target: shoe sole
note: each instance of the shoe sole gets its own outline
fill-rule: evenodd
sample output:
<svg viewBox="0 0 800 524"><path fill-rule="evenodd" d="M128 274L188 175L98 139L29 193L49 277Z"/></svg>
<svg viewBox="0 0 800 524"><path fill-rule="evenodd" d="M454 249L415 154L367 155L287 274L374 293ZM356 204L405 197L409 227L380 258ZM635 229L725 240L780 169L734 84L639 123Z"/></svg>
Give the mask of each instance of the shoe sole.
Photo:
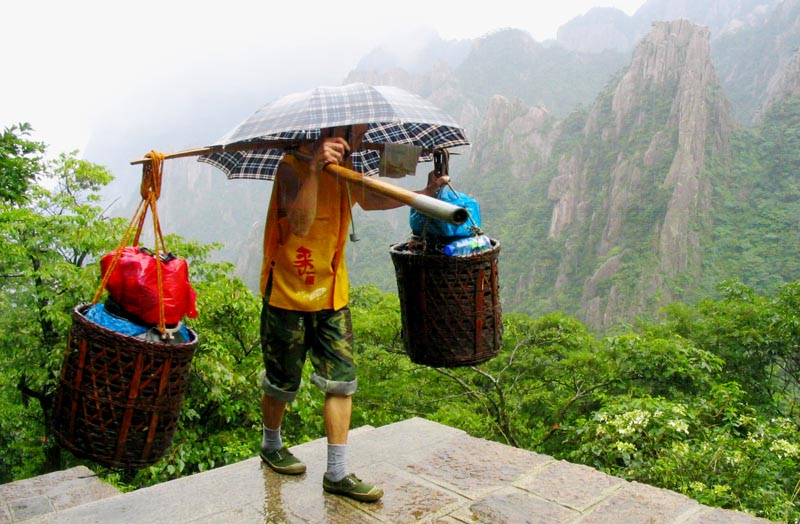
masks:
<svg viewBox="0 0 800 524"><path fill-rule="evenodd" d="M267 465L274 471L280 474L291 475L298 475L302 474L306 472L306 465L301 462L285 467L277 466L272 463L267 459L263 453L259 453L263 463L264 462Z"/></svg>

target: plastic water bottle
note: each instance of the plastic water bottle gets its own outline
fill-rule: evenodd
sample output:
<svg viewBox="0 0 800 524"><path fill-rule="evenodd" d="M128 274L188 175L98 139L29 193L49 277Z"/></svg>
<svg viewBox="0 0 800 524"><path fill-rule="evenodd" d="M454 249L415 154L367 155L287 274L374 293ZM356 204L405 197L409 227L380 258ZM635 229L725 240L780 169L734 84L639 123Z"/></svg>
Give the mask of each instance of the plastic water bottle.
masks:
<svg viewBox="0 0 800 524"><path fill-rule="evenodd" d="M461 256L468 255L491 249L491 240L485 235L477 235L456 240L444 246L443 251L446 256Z"/></svg>

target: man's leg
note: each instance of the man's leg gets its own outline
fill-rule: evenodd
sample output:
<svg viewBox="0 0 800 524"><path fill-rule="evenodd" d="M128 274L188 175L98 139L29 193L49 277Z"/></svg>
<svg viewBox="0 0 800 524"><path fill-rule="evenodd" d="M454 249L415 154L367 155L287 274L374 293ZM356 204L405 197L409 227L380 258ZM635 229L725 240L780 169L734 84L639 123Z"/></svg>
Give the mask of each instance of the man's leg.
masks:
<svg viewBox="0 0 800 524"><path fill-rule="evenodd" d="M379 500L383 494L383 490L379 487L362 481L349 471L347 456L347 444L352 408L352 397L347 395L327 393L323 409L327 435L328 467L323 479L323 487L326 492L347 496L360 501L371 502Z"/></svg>
<svg viewBox="0 0 800 524"><path fill-rule="evenodd" d="M286 403L264 394L261 401L262 408L263 430L260 454L262 460L276 472L289 475L298 475L306 472L306 466L299 460L284 446L281 436L281 425L286 406Z"/></svg>
<svg viewBox="0 0 800 524"><path fill-rule="evenodd" d="M340 481L348 474L347 449L347 441L352 409L352 396L326 393L323 411L327 437L327 451L328 455L326 477L333 481Z"/></svg>
<svg viewBox="0 0 800 524"><path fill-rule="evenodd" d="M305 357L302 314L270 307L265 300L261 320L261 332L262 352L265 368L261 383L264 393L261 398L262 418L262 439L260 454L263 461L279 474L303 474L306 470L305 465L291 454L289 450L284 446L281 435L281 426L287 404L293 399L300 385L303 364Z"/></svg>
<svg viewBox="0 0 800 524"><path fill-rule="evenodd" d="M261 402L263 427L263 434L262 438L261 451L265 453L271 453L282 448L283 444L281 436L281 426L286 406L286 402L281 401L273 397L263 394Z"/></svg>
<svg viewBox="0 0 800 524"><path fill-rule="evenodd" d="M379 500L383 494L383 489L360 480L349 469L347 458L347 445L352 409L352 394L357 390L357 385L352 350L352 327L348 308L334 312L322 312L316 315L315 341L311 359L315 369L311 381L325 392L323 412L327 436L328 463L326 472L323 477L323 489L327 492L346 496L360 501L369 502Z"/></svg>
<svg viewBox="0 0 800 524"><path fill-rule="evenodd" d="M345 395L326 393L323 411L328 443L336 445L343 445L347 443L352 411L352 396Z"/></svg>
<svg viewBox="0 0 800 524"><path fill-rule="evenodd" d="M280 429L287 404L263 393L261 402L263 423L267 428Z"/></svg>

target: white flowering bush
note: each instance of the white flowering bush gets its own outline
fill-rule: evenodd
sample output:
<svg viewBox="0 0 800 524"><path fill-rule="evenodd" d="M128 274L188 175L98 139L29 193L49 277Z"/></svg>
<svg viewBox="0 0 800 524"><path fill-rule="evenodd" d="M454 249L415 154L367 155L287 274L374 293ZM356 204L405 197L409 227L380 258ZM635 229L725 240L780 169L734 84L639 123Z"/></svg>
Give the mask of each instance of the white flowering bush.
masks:
<svg viewBox="0 0 800 524"><path fill-rule="evenodd" d="M659 486L683 493L705 504L753 512L776 521L791 523L800 522L800 513L796 507L800 485L800 437L796 422L786 417L764 417L742 403L743 392L735 383L716 386L707 396L678 401L650 397L616 401L567 429L575 440L576 448L567 456L570 460L587 464L617 476Z"/></svg>

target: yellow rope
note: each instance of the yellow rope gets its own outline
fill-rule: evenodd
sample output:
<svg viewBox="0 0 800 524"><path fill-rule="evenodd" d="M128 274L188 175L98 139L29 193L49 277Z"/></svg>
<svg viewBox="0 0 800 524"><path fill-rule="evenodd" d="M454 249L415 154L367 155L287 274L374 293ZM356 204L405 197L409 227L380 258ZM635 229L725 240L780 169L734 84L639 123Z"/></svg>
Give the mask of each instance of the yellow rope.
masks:
<svg viewBox="0 0 800 524"><path fill-rule="evenodd" d="M157 274L157 280L159 311L159 329L162 335L166 334L166 328L163 283L163 272L161 254L166 254L166 249L157 212L156 202L160 195L162 178L162 168L164 157L163 153L152 151L145 156L151 159L150 168L144 170L141 192L143 198L146 198L152 211L153 227L155 238L155 255Z"/></svg>
<svg viewBox="0 0 800 524"><path fill-rule="evenodd" d="M97 304L122 254L123 248L128 245L133 236L132 246L137 246L139 241L148 209L152 210L153 224L155 243L155 256L157 272L157 284L159 308L159 330L162 335L166 334L166 324L164 303L163 276L161 254L166 252L166 248L158 217L156 202L160 195L162 178L163 153L152 151L145 156L152 161L143 165L143 171L140 192L142 199L128 225L119 244L114 252L114 256L102 279L99 287L91 303Z"/></svg>
<svg viewBox="0 0 800 524"><path fill-rule="evenodd" d="M143 173L140 191L142 198L146 200L154 193L156 201L160 197L162 176L162 168L164 156L161 152L152 151L144 156L151 159L151 162L143 165Z"/></svg>
<svg viewBox="0 0 800 524"><path fill-rule="evenodd" d="M96 304L107 284L113 271L116 266L118 261L121 256L122 250L129 243L134 231L136 231L136 224L140 221L140 217L146 209L144 200L140 202L117 247L114 251L114 256L106 272L102 279L99 287L91 303Z"/></svg>

